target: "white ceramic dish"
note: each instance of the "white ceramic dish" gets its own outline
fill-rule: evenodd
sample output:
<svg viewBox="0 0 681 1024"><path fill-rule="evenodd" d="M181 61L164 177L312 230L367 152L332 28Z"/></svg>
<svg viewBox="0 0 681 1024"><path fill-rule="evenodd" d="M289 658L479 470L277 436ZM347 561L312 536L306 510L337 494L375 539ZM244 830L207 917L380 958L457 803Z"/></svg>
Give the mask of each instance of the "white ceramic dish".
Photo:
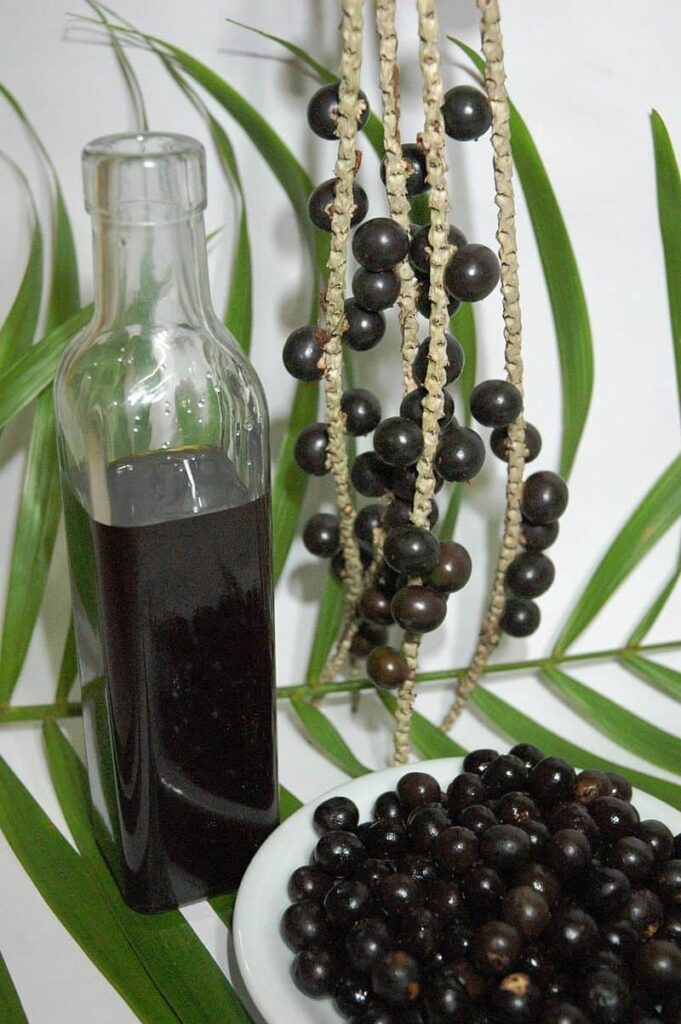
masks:
<svg viewBox="0 0 681 1024"><path fill-rule="evenodd" d="M330 999L311 1000L296 989L289 974L293 955L281 938L279 927L281 916L288 905L287 886L289 878L295 868L308 862L318 837L313 827L313 814L316 806L332 795L347 795L359 808L361 822L370 819L375 799L381 793L395 787L399 779L407 770L427 771L445 786L461 771L461 759L450 758L421 762L417 765L387 769L349 781L320 796L303 807L283 823L262 846L249 866L239 889L234 916L233 939L238 966L244 983L253 1002L268 1024L343 1024ZM643 818L655 818L665 821L674 832L681 831L681 814L658 799L636 790L632 799Z"/></svg>

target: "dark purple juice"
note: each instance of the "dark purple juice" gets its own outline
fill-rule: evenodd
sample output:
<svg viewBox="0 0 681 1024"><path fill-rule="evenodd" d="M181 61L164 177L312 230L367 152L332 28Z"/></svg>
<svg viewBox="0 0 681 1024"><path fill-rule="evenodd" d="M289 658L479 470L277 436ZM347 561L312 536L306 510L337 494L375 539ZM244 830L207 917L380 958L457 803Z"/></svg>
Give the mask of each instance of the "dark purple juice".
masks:
<svg viewBox="0 0 681 1024"><path fill-rule="evenodd" d="M110 467L107 481L113 522L142 521L145 525L106 525L91 519L96 608L79 598L79 580L74 578L79 655L83 680L91 792L103 843L128 903L140 911L153 912L230 890L238 883L254 852L278 822L275 740L274 659L269 497L265 496L216 511L188 513L203 492L214 506L217 498L228 504L243 497L230 462L220 451L200 450L147 454ZM92 657L92 641L98 637L102 646ZM175 507L182 518L169 518Z"/></svg>

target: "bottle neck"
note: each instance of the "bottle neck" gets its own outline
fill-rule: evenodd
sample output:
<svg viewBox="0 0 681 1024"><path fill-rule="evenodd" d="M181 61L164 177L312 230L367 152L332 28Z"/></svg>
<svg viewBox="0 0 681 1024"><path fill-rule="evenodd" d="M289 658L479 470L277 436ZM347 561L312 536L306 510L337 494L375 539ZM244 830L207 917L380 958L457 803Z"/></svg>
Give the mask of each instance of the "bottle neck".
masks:
<svg viewBox="0 0 681 1024"><path fill-rule="evenodd" d="M203 215L199 212L181 219L148 224L115 222L101 216L93 216L94 284L95 314L100 330L110 329L116 325L135 325L172 323L196 326L210 322L215 316L210 297L206 246Z"/></svg>

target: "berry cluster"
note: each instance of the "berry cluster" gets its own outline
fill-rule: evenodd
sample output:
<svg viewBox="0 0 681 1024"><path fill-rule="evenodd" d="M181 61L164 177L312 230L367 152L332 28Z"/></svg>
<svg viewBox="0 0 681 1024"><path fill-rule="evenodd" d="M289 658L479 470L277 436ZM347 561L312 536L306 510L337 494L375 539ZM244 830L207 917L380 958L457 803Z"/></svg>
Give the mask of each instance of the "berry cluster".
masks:
<svg viewBox="0 0 681 1024"><path fill-rule="evenodd" d="M514 558L506 571L505 582L508 595L500 624L501 630L515 637L526 637L535 632L540 623L540 609L533 599L548 591L556 575L553 563L543 552L557 540L559 526L558 521L567 507L568 489L563 479L553 471L540 471L533 474L524 482L521 502L522 520L521 543L525 550ZM490 438L490 445L494 454L505 462L509 459L508 428L523 410L522 395L512 383L501 380L487 380L476 386L471 394L470 407L473 417L484 426L493 428ZM537 428L528 422L525 427L525 462L532 462L540 452L543 441Z"/></svg>
<svg viewBox="0 0 681 1024"><path fill-rule="evenodd" d="M477 750L465 758L462 771L443 793L435 777L412 771L375 801L373 820L361 823L357 806L347 797L333 797L318 805L313 821L320 836L311 863L294 870L289 882L290 904L281 921L283 939L295 953L291 974L299 990L312 997L332 996L338 1012L358 1024L666 1024L678 1024L681 1017L681 841L660 820L640 820L628 782L617 774L591 770L578 773L567 763L524 743L501 755L492 750Z"/></svg>
<svg viewBox="0 0 681 1024"><path fill-rule="evenodd" d="M470 556L460 544L448 541L439 543L432 533L410 522L419 461L424 445L422 422L430 339L421 342L412 368L416 387L404 396L397 415L384 418L377 397L363 387L344 390L341 405L348 434L358 437L373 433L373 448L357 456L351 469L351 483L362 497L385 500L365 505L356 516L355 530L364 567L371 563L376 529L386 531L383 560L376 578L360 597L359 610L361 620L351 653L369 657L367 672L377 687L398 688L408 675L408 666L399 652L386 645L388 627L395 623L411 633L426 633L438 627L445 618L447 597L465 585L471 573ZM400 279L395 269L407 259L417 283L417 310L427 319L430 314L429 284L430 270L429 225L413 225L407 234L396 221L381 216L364 222L368 207L366 192L355 182L352 224L357 225L351 248L359 266L352 280L352 297L345 300L346 327L342 341L354 351L365 351L377 345L385 332L385 312L400 296ZM464 352L456 337L446 334L447 367L442 382L444 406L434 464L437 492L445 482L468 482L481 470L485 456L484 442L476 432L456 422L454 402L446 387L458 380L464 365ZM458 227L450 226L448 240L452 250L443 275L452 315L462 302L480 301L497 286L500 274L498 258L487 246L469 243ZM443 114L447 133L454 139L475 139L490 127L491 114L486 95L469 87L457 87L446 93ZM286 369L299 381L315 381L323 377L325 332L311 325L296 329L286 340L283 356ZM331 571L342 578L344 565L338 517L320 512L306 523L302 539L310 553L331 559ZM321 476L329 471L327 425L320 422L304 428L295 445L295 461L306 473ZM338 87L334 84L319 88L308 105L308 123L315 134L326 139L335 139L338 113ZM424 148L417 142L402 145L408 196L416 197L429 189ZM330 231L335 178L316 187L309 198L309 214L316 227ZM521 411L507 387L493 411L494 424L502 429ZM365 95L360 93L358 128L362 128L370 112ZM495 381L478 387L480 409L486 403L481 390ZM438 506L433 503L430 526L437 522ZM417 577L424 585L410 584Z"/></svg>

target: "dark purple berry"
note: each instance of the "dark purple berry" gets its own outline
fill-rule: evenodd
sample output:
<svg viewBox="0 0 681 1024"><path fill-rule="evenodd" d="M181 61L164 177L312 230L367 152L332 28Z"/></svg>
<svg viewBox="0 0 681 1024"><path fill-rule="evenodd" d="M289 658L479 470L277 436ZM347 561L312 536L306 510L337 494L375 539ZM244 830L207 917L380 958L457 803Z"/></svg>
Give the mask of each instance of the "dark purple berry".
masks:
<svg viewBox="0 0 681 1024"><path fill-rule="evenodd" d="M354 528L354 532L358 539L373 547L374 537L374 530L380 529L383 525L385 510L384 506L377 504L369 504L359 510L355 519Z"/></svg>
<svg viewBox="0 0 681 1024"><path fill-rule="evenodd" d="M443 872L455 875L463 875L478 860L478 839L474 832L460 826L452 826L444 831L438 836L433 845L434 859Z"/></svg>
<svg viewBox="0 0 681 1024"><path fill-rule="evenodd" d="M332 556L338 548L340 540L339 520L336 516L328 513L317 513L308 520L303 532L303 542L306 548L310 553L319 557L327 558Z"/></svg>
<svg viewBox="0 0 681 1024"><path fill-rule="evenodd" d="M402 155L405 167L407 195L412 196L420 195L431 187L427 181L426 157L424 147L417 143L404 143L402 147ZM381 179L385 185L386 176L385 163L383 162L380 171Z"/></svg>
<svg viewBox="0 0 681 1024"><path fill-rule="evenodd" d="M380 421L381 415L381 406L375 395L369 390L362 388L355 388L344 391L341 397L341 409L346 418L346 432L352 436L363 436L373 431Z"/></svg>
<svg viewBox="0 0 681 1024"><path fill-rule="evenodd" d="M464 366L465 358L463 349L459 341L451 334L445 331L446 351L446 357L447 361L444 384L454 383L460 376ZM414 377L418 384L423 386L427 375L429 360L430 337L428 336L420 345L413 364Z"/></svg>
<svg viewBox="0 0 681 1024"><path fill-rule="evenodd" d="M484 426L497 428L506 427L520 415L523 407L523 402L521 393L514 385L505 380L496 380L492 379L479 383L473 390L470 400L470 407L473 417Z"/></svg>
<svg viewBox="0 0 681 1024"><path fill-rule="evenodd" d="M499 756L499 752L495 750L484 748L486 749L479 749L469 752L465 757L463 763L463 770L466 772L472 772L481 775L489 764Z"/></svg>
<svg viewBox="0 0 681 1024"><path fill-rule="evenodd" d="M322 358L324 333L316 326L303 326L293 331L286 340L283 351L283 363L288 373L296 379L304 381L316 381L321 379L323 371L318 364Z"/></svg>
<svg viewBox="0 0 681 1024"><path fill-rule="evenodd" d="M387 536L384 547L384 558L389 567L399 573L418 574L426 574L432 570L437 563L439 556L439 543L432 533L419 527L412 525L392 530Z"/></svg>
<svg viewBox="0 0 681 1024"><path fill-rule="evenodd" d="M540 453L542 446L542 440L539 431L531 423L525 423L525 463L532 462ZM508 427L496 427L490 437L490 446L495 456L501 460L508 461L509 450Z"/></svg>
<svg viewBox="0 0 681 1024"><path fill-rule="evenodd" d="M326 423L313 423L302 430L297 439L294 450L294 457L299 468L309 475L322 476L329 472L329 467L327 463L327 449L329 440L327 427Z"/></svg>
<svg viewBox="0 0 681 1024"><path fill-rule="evenodd" d="M430 632L439 627L445 619L447 610L446 599L437 591L427 586L407 586L400 589L392 599L391 610L394 620L403 630L415 633L425 633Z"/></svg>
<svg viewBox="0 0 681 1024"><path fill-rule="evenodd" d="M516 556L510 565L506 573L505 582L509 591L517 597L528 598L536 598L546 592L553 583L555 575L555 568L553 562L541 552L526 552Z"/></svg>
<svg viewBox="0 0 681 1024"><path fill-rule="evenodd" d="M430 272L430 257L431 251L429 239L430 224L424 224L414 231L409 248L409 259L416 272L423 276L428 276ZM467 244L467 239L461 231L451 224L448 229L447 241L449 246L460 248Z"/></svg>
<svg viewBox="0 0 681 1024"><path fill-rule="evenodd" d="M338 138L337 133L339 94L338 96L338 84L334 82L323 86L315 92L309 101L307 111L307 118L310 129L319 137L328 140L334 140ZM368 120L370 109L366 95L360 89L358 97L358 109L357 122L358 130L362 129Z"/></svg>
<svg viewBox="0 0 681 1024"><path fill-rule="evenodd" d="M352 349L356 351L366 351L371 349L379 343L384 335L386 324L385 318L382 312L370 311L360 307L354 298L347 298L344 305L345 317L348 325L342 336L343 341Z"/></svg>
<svg viewBox="0 0 681 1024"><path fill-rule="evenodd" d="M375 430L373 441L375 452L383 462L391 466L400 467L411 466L417 462L423 450L423 435L421 429L410 419L399 416L384 419Z"/></svg>
<svg viewBox="0 0 681 1024"><path fill-rule="evenodd" d="M486 974L504 975L508 973L520 951L521 945L521 937L515 928L503 921L489 921L478 928L474 934L471 951L473 961L480 971Z"/></svg>
<svg viewBox="0 0 681 1024"><path fill-rule="evenodd" d="M533 524L523 518L522 523L521 544L528 551L542 551L552 546L555 542L559 533L559 522L555 522L546 524Z"/></svg>
<svg viewBox="0 0 681 1024"><path fill-rule="evenodd" d="M599 941L599 932L597 924L592 917L582 910L576 908L566 910L552 920L549 937L555 957L562 961L571 963L584 960L589 957L596 947Z"/></svg>
<svg viewBox="0 0 681 1024"><path fill-rule="evenodd" d="M533 474L525 481L522 499L522 510L524 517L534 524L543 525L553 522L561 517L567 507L568 499L568 488L563 479L555 473L550 471L541 471Z"/></svg>
<svg viewBox="0 0 681 1024"><path fill-rule="evenodd" d="M572 766L562 759L553 757L546 757L531 770L529 777L529 790L540 805L550 807L561 801L571 800L574 795L576 780L576 774Z"/></svg>
<svg viewBox="0 0 681 1024"><path fill-rule="evenodd" d="M549 922L551 915L551 911L544 897L529 886L511 888L506 894L503 901L503 918L529 940L536 938L542 933Z"/></svg>
<svg viewBox="0 0 681 1024"><path fill-rule="evenodd" d="M313 865L303 865L295 870L290 877L288 885L288 894L290 899L295 902L305 900L321 902L326 894L333 884L333 879L318 867Z"/></svg>
<svg viewBox="0 0 681 1024"><path fill-rule="evenodd" d="M340 796L334 796L320 803L315 810L313 817L315 828L321 835L331 831L338 831L353 832L359 821L359 811L353 801L346 797Z"/></svg>
<svg viewBox="0 0 681 1024"><path fill-rule="evenodd" d="M369 887L362 882L351 879L340 879L329 891L324 900L324 910L332 924L342 929L346 929L359 920L367 916L371 909L372 901Z"/></svg>
<svg viewBox="0 0 681 1024"><path fill-rule="evenodd" d="M308 202L308 214L313 224L321 230L331 231L331 215L335 198L336 178L332 178L325 181L315 188L310 195ZM366 193L356 181L353 185L353 199L354 207L351 219L351 227L359 224L364 218L368 210L368 201Z"/></svg>
<svg viewBox="0 0 681 1024"><path fill-rule="evenodd" d="M418 998L421 991L420 973L418 965L415 959L405 952L398 951L384 954L374 963L371 969L372 990L377 997L394 1006L404 1006Z"/></svg>
<svg viewBox="0 0 681 1024"><path fill-rule="evenodd" d="M316 864L329 873L337 877L350 877L355 869L363 860L366 855L362 842L351 832L334 830L322 835L317 844L314 855Z"/></svg>
<svg viewBox="0 0 681 1024"><path fill-rule="evenodd" d="M451 426L441 434L434 462L435 468L440 477L450 482L463 482L471 479L478 474L484 464L485 456L485 449L483 441L477 433L468 427Z"/></svg>
<svg viewBox="0 0 681 1024"><path fill-rule="evenodd" d="M400 416L409 420L421 427L423 415L423 400L428 394L425 388L419 387L406 394L400 405ZM446 426L451 420L454 414L454 401L449 392L443 391L444 410L439 420L440 428Z"/></svg>
<svg viewBox="0 0 681 1024"><path fill-rule="evenodd" d="M400 290L400 279L394 271L388 270L373 272L360 268L354 274L352 284L353 295L359 306L373 312L380 312L391 307L397 300Z"/></svg>
<svg viewBox="0 0 681 1024"><path fill-rule="evenodd" d="M439 784L433 776L425 772L413 771L402 776L397 785L397 794L404 807L409 811L415 810L417 808L439 803L441 796L441 789Z"/></svg>
<svg viewBox="0 0 681 1024"><path fill-rule="evenodd" d="M499 260L492 250L481 244L470 243L460 248L449 260L444 270L444 284L449 295L461 301L474 302L484 299L495 289L499 281L500 273Z"/></svg>
<svg viewBox="0 0 681 1024"><path fill-rule="evenodd" d="M352 244L352 251L359 264L366 270L374 272L391 269L405 258L409 249L409 240L405 231L392 218L378 217L364 222L355 232Z"/></svg>
<svg viewBox="0 0 681 1024"><path fill-rule="evenodd" d="M463 588L470 578L472 567L471 559L467 550L457 541L440 541L440 549L438 562L425 579L425 583L442 593L449 594L456 592Z"/></svg>
<svg viewBox="0 0 681 1024"><path fill-rule="evenodd" d="M531 855L531 841L526 832L516 826L510 825L493 825L480 837L480 852L484 861L503 877L511 875L527 864Z"/></svg>
<svg viewBox="0 0 681 1024"><path fill-rule="evenodd" d="M504 611L499 623L501 630L508 635L517 638L523 638L535 633L540 624L541 618L539 607L530 598L508 597L505 603Z"/></svg>
<svg viewBox="0 0 681 1024"><path fill-rule="evenodd" d="M367 661L367 672L372 682L378 689L389 690L397 689L405 682L409 675L409 666L400 652L387 645L382 645L374 648L369 655Z"/></svg>
<svg viewBox="0 0 681 1024"><path fill-rule="evenodd" d="M459 85L448 90L445 94L442 112L446 134L451 138L458 141L465 141L476 140L488 130L492 123L492 114L490 104L486 94L473 86L465 85Z"/></svg>
<svg viewBox="0 0 681 1024"><path fill-rule="evenodd" d="M522 790L526 787L528 774L524 764L519 758L511 754L502 754L489 764L481 776L490 797L495 798L509 792Z"/></svg>
<svg viewBox="0 0 681 1024"><path fill-rule="evenodd" d="M364 452L357 456L352 466L351 473L351 482L358 493L366 497L381 497L388 491L391 485L390 469L372 452Z"/></svg>
<svg viewBox="0 0 681 1024"><path fill-rule="evenodd" d="M281 922L281 934L290 949L296 951L326 946L331 942L333 933L321 905L315 902L304 900L290 905L283 914Z"/></svg>

